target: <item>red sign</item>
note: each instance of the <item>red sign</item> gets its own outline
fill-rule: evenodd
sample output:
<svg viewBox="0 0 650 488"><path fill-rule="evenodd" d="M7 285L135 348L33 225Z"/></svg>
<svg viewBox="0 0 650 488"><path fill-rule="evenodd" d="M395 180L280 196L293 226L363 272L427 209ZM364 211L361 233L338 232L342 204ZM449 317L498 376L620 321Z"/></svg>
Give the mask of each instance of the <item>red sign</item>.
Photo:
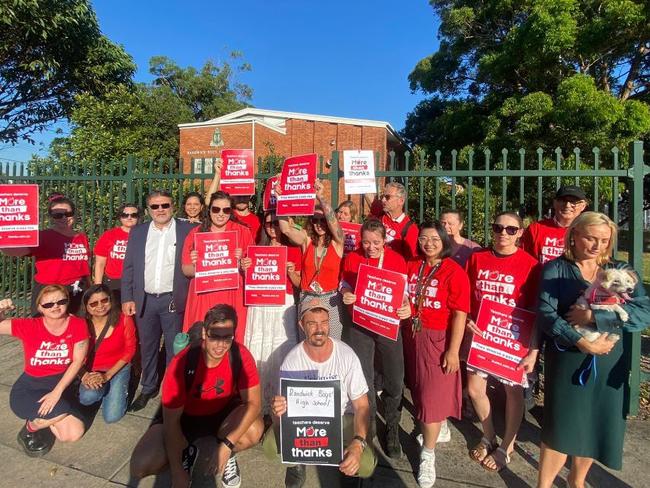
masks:
<svg viewBox="0 0 650 488"><path fill-rule="evenodd" d="M536 314L524 309L510 306L486 299L482 299L475 325L484 333L482 337L474 333L468 357L467 364L477 369L520 385L524 379L525 371L515 369L521 359L527 355Z"/></svg>
<svg viewBox="0 0 650 488"><path fill-rule="evenodd" d="M360 247L361 241L361 230L362 224L353 223L349 222L339 222L340 225L345 234L344 249L344 256L351 252L355 250Z"/></svg>
<svg viewBox="0 0 650 488"><path fill-rule="evenodd" d="M0 248L23 247L37 247L39 243L39 189L37 184L1 184L0 189Z"/></svg>
<svg viewBox="0 0 650 488"><path fill-rule="evenodd" d="M223 163L221 171L220 189L228 193L232 196L243 195L247 196L255 194L254 159L253 150L245 149L228 149L221 152Z"/></svg>
<svg viewBox="0 0 650 488"><path fill-rule="evenodd" d="M278 180L279 179L275 176L267 180L264 192L263 199L263 211L271 211L276 209L277 203L276 196L274 188Z"/></svg>
<svg viewBox="0 0 650 488"><path fill-rule="evenodd" d="M247 257L252 260L252 264L246 271L244 293L245 305L271 306L284 305L286 298L287 274L286 270L287 262L287 246L248 246Z"/></svg>
<svg viewBox="0 0 650 488"><path fill-rule="evenodd" d="M307 154L286 159L283 166L280 181L281 194L277 196L277 216L312 216L314 212L315 202L315 192L314 185L316 177L316 168L317 154Z"/></svg>
<svg viewBox="0 0 650 488"><path fill-rule="evenodd" d="M195 233L194 248L198 254L195 270L195 289L196 293L239 288L239 276L238 263L234 253L237 248L237 232L232 231L224 232Z"/></svg>
<svg viewBox="0 0 650 488"><path fill-rule="evenodd" d="M404 301L406 285L406 276L399 273L362 264L359 269L355 291L356 301L353 307L353 322L362 327L392 340L397 340L400 324L400 320L397 315L397 309L401 307Z"/></svg>

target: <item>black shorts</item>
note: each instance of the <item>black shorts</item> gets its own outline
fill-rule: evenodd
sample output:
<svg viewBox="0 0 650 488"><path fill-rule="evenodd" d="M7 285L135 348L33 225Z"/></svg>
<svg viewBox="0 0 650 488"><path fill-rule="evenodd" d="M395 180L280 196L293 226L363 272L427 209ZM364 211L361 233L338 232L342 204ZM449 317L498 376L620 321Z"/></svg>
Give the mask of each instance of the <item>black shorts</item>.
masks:
<svg viewBox="0 0 650 488"><path fill-rule="evenodd" d="M195 416L183 413L180 420L181 424L181 429L185 438L190 443L202 437L217 437L219 429L231 412L242 404L240 399L232 401L221 410L213 415ZM151 426L163 423L162 406L160 406L153 418L150 425Z"/></svg>
<svg viewBox="0 0 650 488"><path fill-rule="evenodd" d="M81 419L78 400L72 385L66 389L57 403L49 414L45 415L37 414L40 407L39 400L46 394L52 391L58 383L62 377L63 373L58 375L41 377L36 377L23 373L13 385L10 394L10 407L16 416L22 419L31 420L38 418L50 419L65 414L69 414Z"/></svg>

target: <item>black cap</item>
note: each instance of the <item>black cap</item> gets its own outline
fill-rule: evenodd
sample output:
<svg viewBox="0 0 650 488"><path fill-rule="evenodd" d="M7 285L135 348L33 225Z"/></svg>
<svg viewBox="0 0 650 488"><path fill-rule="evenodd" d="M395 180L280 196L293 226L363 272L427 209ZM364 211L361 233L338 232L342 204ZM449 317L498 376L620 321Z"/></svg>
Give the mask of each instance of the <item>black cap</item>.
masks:
<svg viewBox="0 0 650 488"><path fill-rule="evenodd" d="M574 197L580 200L586 200L586 195L580 187L571 185L562 186L558 189L554 198L558 199L566 197Z"/></svg>

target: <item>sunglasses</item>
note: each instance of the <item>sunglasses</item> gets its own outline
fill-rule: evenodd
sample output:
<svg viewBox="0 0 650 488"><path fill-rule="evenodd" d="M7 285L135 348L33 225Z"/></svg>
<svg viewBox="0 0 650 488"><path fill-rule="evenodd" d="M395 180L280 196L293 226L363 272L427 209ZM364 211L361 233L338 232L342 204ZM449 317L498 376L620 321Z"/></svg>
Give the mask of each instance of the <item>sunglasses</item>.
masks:
<svg viewBox="0 0 650 488"><path fill-rule="evenodd" d="M380 196L380 200L384 200L388 201L395 197L397 197L397 195L384 194Z"/></svg>
<svg viewBox="0 0 650 488"><path fill-rule="evenodd" d="M138 212L132 213L126 213L122 212L119 216L121 218L138 218L139 214Z"/></svg>
<svg viewBox="0 0 650 488"><path fill-rule="evenodd" d="M234 338L234 334L222 334L218 331L214 329L209 329L206 331L206 335L209 341L215 342L222 341L220 342L231 343Z"/></svg>
<svg viewBox="0 0 650 488"><path fill-rule="evenodd" d="M324 216L319 216L315 217L311 217L312 224L313 223L321 223L325 221L326 220Z"/></svg>
<svg viewBox="0 0 650 488"><path fill-rule="evenodd" d="M110 298L109 297L105 297L96 301L87 303L88 307L93 308L93 309L97 307L101 304L101 305L105 305L109 303L110 302Z"/></svg>
<svg viewBox="0 0 650 488"><path fill-rule="evenodd" d="M162 204L153 204L149 205L149 208L152 210L157 210L160 208L164 209L168 209L171 208L171 203L164 203Z"/></svg>
<svg viewBox="0 0 650 488"><path fill-rule="evenodd" d="M230 215L232 211L232 207L225 207L211 206L211 212L214 214L218 214L221 212L226 215Z"/></svg>
<svg viewBox="0 0 650 488"><path fill-rule="evenodd" d="M516 226L505 226L498 224L492 224L492 229L495 234L502 234L504 230L505 230L508 235L513 236L520 230L520 228Z"/></svg>
<svg viewBox="0 0 650 488"><path fill-rule="evenodd" d="M63 306L68 304L69 303L69 299L65 298L60 300L53 302L42 303L40 306L46 309L48 309L52 308L56 305Z"/></svg>
<svg viewBox="0 0 650 488"><path fill-rule="evenodd" d="M67 218L72 217L74 216L74 212L70 211L65 211L67 212L53 212L49 214L51 218L56 219L56 220L61 219L65 217Z"/></svg>

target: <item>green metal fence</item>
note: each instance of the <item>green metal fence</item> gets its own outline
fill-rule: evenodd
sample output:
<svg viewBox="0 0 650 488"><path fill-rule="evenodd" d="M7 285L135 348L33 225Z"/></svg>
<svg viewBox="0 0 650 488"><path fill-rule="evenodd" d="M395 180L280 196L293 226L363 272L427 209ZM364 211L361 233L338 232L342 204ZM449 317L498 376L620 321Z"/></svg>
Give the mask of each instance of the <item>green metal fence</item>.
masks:
<svg viewBox="0 0 650 488"><path fill-rule="evenodd" d="M421 152L406 153L402 167L398 167L396 154L389 154L389 169L376 172L378 185L394 180L402 182L408 190L408 212L417 221L438 217L443 208L459 208L465 212L468 237L487 245L486 238L492 215L499 211L508 209L517 211L531 219L543 217L547 212L555 190L562 184L578 184L585 189L590 199L592 209L605 212L617 222L624 221L630 262L643 277L643 177L650 172L643 159L643 143L634 141L629 148L602 150L595 148L584 155L578 148L565 154L560 148L547 152L541 149L492 152L488 150L477 152L469 150L447 154L437 151L430 155ZM190 173L185 173L177 161L143 162L130 158L125 162L79 167L72 165L57 167L32 167L29 172L24 166L14 164L1 167L0 182L35 183L40 185L43 211L46 196L55 191L61 191L75 201L79 208L79 227L87 233L92 244L103 231L115 225L114 212L122 202L143 203L146 195L152 188L170 189L179 205L185 192L203 188L212 177L212 160L192 160ZM31 260L2 257L0 261L0 296L12 296L25 313L29 300L32 272ZM627 403L631 416L637 413L640 382L648 377L640 371L641 336L637 333L625 335L626 358L631 372L627 392ZM328 181L333 206L339 204L340 154L334 151L328 161L320 157L319 177ZM282 157L272 157L258 161L256 190L257 202L261 202L265 180L281 171ZM376 154L376 161L382 161L383 154Z"/></svg>

